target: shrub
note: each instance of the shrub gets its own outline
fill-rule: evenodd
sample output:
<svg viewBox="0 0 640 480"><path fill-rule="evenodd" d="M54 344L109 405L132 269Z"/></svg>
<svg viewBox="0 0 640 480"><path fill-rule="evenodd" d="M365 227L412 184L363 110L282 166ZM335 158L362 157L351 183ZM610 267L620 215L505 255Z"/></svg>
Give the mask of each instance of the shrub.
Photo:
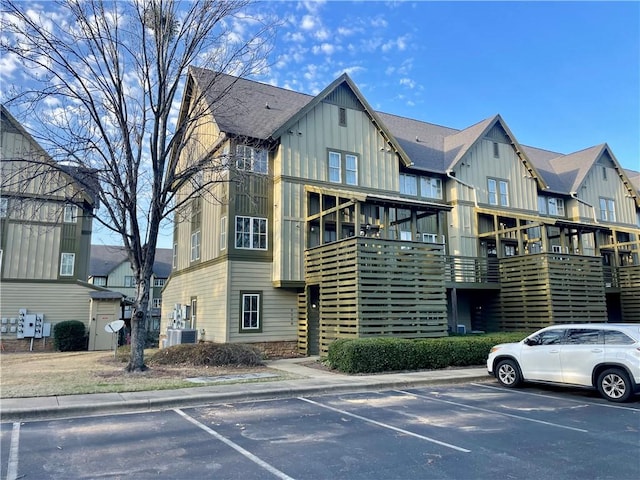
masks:
<svg viewBox="0 0 640 480"><path fill-rule="evenodd" d="M496 344L518 341L525 337L527 333L499 333L495 334L457 336L438 338L413 340L385 337L366 339L340 339L329 345L327 360L330 366L346 373L373 373L389 371L427 369L439 369L451 366L466 366L483 365L492 346Z"/></svg>
<svg viewBox="0 0 640 480"><path fill-rule="evenodd" d="M87 349L87 336L85 330L85 326L81 321L73 320L59 322L54 325L54 348L62 352L69 351L79 351Z"/></svg>
<svg viewBox="0 0 640 480"><path fill-rule="evenodd" d="M256 348L250 345L242 344L224 344L209 342L201 342L194 344L181 344L159 350L149 358L149 364L164 365L220 366L226 365L243 366L250 366L263 365L262 353Z"/></svg>

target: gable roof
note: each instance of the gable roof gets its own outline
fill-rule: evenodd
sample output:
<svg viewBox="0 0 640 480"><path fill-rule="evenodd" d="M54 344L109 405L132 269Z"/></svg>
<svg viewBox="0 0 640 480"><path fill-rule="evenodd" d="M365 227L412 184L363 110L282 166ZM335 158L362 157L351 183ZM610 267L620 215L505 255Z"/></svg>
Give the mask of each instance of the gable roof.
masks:
<svg viewBox="0 0 640 480"><path fill-rule="evenodd" d="M129 262L125 247L121 246L98 245L92 244L91 249L89 272L89 277L106 277L123 263ZM156 251L153 272L156 277L161 278L168 278L172 268L172 250L159 248Z"/></svg>
<svg viewBox="0 0 640 480"><path fill-rule="evenodd" d="M16 133L25 138L32 148L41 158L37 160L38 163L51 165L52 169L61 173L62 176L67 178L68 186L74 186L81 195L83 200L96 209L99 205L99 199L97 195L97 191L99 187L98 179L95 170L82 167L62 164L55 161L48 152L44 150L41 146L24 127L9 111L3 104L0 104L0 132ZM25 157L13 159L2 159L5 160L21 160Z"/></svg>
<svg viewBox="0 0 640 480"><path fill-rule="evenodd" d="M444 175L456 166L465 154L497 124L502 127L524 165L538 182L540 189L553 193L568 195L575 191L605 148L611 157L623 181L631 191L639 207L638 188L639 180L634 183L620 166L606 144L592 147L567 155L520 144L500 115L495 115L461 130L381 112L374 111L346 73L341 75L316 96L309 95L251 80L214 72L206 69L191 67L190 74L199 89L203 89L219 128L225 133L270 141L277 140L293 124L339 87L345 85L350 88L368 115L408 168Z"/></svg>

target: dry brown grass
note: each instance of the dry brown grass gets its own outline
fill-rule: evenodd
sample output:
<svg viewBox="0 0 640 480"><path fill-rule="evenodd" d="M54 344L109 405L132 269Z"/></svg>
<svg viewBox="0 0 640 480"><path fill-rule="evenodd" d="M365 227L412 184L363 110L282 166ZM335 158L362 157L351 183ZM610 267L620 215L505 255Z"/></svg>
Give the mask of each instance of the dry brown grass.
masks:
<svg viewBox="0 0 640 480"><path fill-rule="evenodd" d="M184 380L189 377L213 376L252 372L273 372L265 366L237 367L233 366L151 365L148 371L137 373L128 373L124 371L125 363L120 359L114 359L114 352L64 352L30 353L1 353L0 358L0 398L30 397L92 393L123 392L195 387L200 385ZM145 351L145 358L152 358L155 351Z"/></svg>

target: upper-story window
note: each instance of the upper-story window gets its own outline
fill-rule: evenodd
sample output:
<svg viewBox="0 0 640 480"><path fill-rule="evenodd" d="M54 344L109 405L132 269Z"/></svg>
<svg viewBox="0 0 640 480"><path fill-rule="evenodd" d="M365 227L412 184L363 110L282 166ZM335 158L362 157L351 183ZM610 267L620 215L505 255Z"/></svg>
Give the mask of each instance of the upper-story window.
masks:
<svg viewBox="0 0 640 480"><path fill-rule="evenodd" d="M497 142L493 142L493 154L494 158L499 158L499 145Z"/></svg>
<svg viewBox="0 0 640 480"><path fill-rule="evenodd" d="M328 165L329 181L333 183L344 183L348 185L358 185L358 159L357 155L333 151L329 151L328 156ZM344 172L344 181L342 172Z"/></svg>
<svg viewBox="0 0 640 480"><path fill-rule="evenodd" d="M78 209L76 205L65 205L63 219L64 223L77 223L77 211Z"/></svg>
<svg viewBox="0 0 640 480"><path fill-rule="evenodd" d="M261 218L241 216L236 216L235 246L239 249L252 249L267 250L267 218Z"/></svg>
<svg viewBox="0 0 640 480"><path fill-rule="evenodd" d="M103 287L107 286L107 277L101 276L95 276L97 277L93 277L93 284L97 286L103 286Z"/></svg>
<svg viewBox="0 0 640 480"><path fill-rule="evenodd" d="M156 287L162 287L165 285L166 279L164 278L155 278L154 281L153 286Z"/></svg>
<svg viewBox="0 0 640 480"><path fill-rule="evenodd" d="M124 279L124 287L131 288L135 287L136 286L135 277L133 276L125 276Z"/></svg>
<svg viewBox="0 0 640 480"><path fill-rule="evenodd" d="M0 218L6 218L8 214L8 198L0 198Z"/></svg>
<svg viewBox="0 0 640 480"><path fill-rule="evenodd" d="M227 241L227 218L228 217L224 216L221 218L220 225L220 250L224 250L226 249Z"/></svg>
<svg viewBox="0 0 640 480"><path fill-rule="evenodd" d="M73 276L74 272L75 257L75 253L61 253L60 270L60 276Z"/></svg>
<svg viewBox="0 0 640 480"><path fill-rule="evenodd" d="M492 205L509 206L508 183L507 181L488 178L488 203Z"/></svg>
<svg viewBox="0 0 640 480"><path fill-rule="evenodd" d="M615 200L601 197L599 200L600 204L600 216L601 220L605 221L614 222L616 221L615 206Z"/></svg>
<svg viewBox="0 0 640 480"><path fill-rule="evenodd" d="M555 197L538 196L538 212L544 215L565 216L565 208L564 199Z"/></svg>
<svg viewBox="0 0 640 480"><path fill-rule="evenodd" d="M403 173L400 173L400 193L410 195L417 195L417 176Z"/></svg>
<svg viewBox="0 0 640 480"><path fill-rule="evenodd" d="M201 238L200 229L191 234L191 261L195 261L200 259L200 252Z"/></svg>
<svg viewBox="0 0 640 480"><path fill-rule="evenodd" d="M173 246L172 259L172 268L175 269L177 268L177 262L178 248L178 244L176 243L175 242Z"/></svg>
<svg viewBox="0 0 640 480"><path fill-rule="evenodd" d="M440 178L430 177L420 177L421 193L421 197L441 199L443 198L442 185L442 181Z"/></svg>
<svg viewBox="0 0 640 480"><path fill-rule="evenodd" d="M236 145L236 167L239 169L256 173L266 174L268 170L268 153L266 149L259 149L247 146L248 145Z"/></svg>

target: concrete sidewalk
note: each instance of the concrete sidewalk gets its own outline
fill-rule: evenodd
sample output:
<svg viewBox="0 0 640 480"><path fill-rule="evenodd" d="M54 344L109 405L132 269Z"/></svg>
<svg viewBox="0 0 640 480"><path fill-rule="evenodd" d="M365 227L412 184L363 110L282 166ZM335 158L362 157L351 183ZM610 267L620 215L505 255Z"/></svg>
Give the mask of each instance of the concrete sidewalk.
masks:
<svg viewBox="0 0 640 480"><path fill-rule="evenodd" d="M431 384L476 381L490 379L485 368L465 368L369 375L349 375L331 372L305 365L312 361L314 357L276 360L266 363L269 368L283 372L282 380L241 383L218 383L205 386L180 389L117 393L88 394L44 397L0 399L0 422L30 421L86 415L96 415L121 412L158 410L177 407L185 407L224 403L347 392L401 388Z"/></svg>

